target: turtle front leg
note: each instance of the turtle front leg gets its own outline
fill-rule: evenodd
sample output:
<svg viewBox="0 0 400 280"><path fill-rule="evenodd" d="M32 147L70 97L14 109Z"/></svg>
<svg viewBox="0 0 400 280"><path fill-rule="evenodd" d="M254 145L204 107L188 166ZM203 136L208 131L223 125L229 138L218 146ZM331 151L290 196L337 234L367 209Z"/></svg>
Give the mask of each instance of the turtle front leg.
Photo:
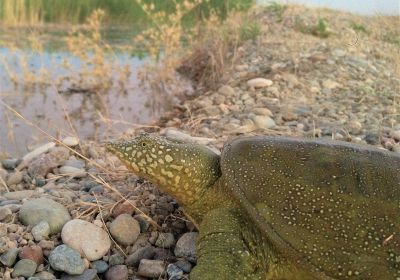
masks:
<svg viewBox="0 0 400 280"><path fill-rule="evenodd" d="M234 210L229 208L218 208L207 213L200 225L200 232L197 244L197 252L198 260L197 265L190 274L190 280L213 280L218 279L222 280L249 279L253 280L260 279L265 280L266 276L266 272L262 265L262 259L255 256L250 247L251 241L245 239L248 234L244 231L248 230Z"/></svg>

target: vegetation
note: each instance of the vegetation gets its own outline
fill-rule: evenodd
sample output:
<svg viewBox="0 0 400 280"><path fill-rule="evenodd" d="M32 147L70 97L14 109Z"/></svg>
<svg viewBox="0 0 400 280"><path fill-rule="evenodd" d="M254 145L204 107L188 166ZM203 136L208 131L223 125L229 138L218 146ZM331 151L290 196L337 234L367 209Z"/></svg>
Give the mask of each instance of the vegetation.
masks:
<svg viewBox="0 0 400 280"><path fill-rule="evenodd" d="M131 0L70 0L66 1L54 0L2 0L0 3L0 23L3 25L13 26L30 25L38 25L46 23L67 24L83 24L95 9L102 9L107 16L103 19L105 24L119 25L124 24L144 26L149 22L144 6L153 7L158 11L163 11L167 13L173 13L177 5L194 2L197 1L177 0L143 0L139 1ZM247 9L253 4L253 0L210 0L204 1L186 17L185 21L189 21L193 18L197 18L210 15L213 10L220 16L225 18L229 10L242 10Z"/></svg>
<svg viewBox="0 0 400 280"><path fill-rule="evenodd" d="M304 21L297 18L295 24L295 29L305 34L309 34L320 38L327 38L331 35L333 34L329 29L327 20L322 18L319 18L316 23L310 26Z"/></svg>
<svg viewBox="0 0 400 280"><path fill-rule="evenodd" d="M283 19L283 15L286 9L287 9L287 5L284 5L275 1L270 1L266 7L266 9L270 11L275 14L278 18L279 22L280 21Z"/></svg>
<svg viewBox="0 0 400 280"><path fill-rule="evenodd" d="M370 34L370 32L364 24L360 23L359 23L352 21L350 24L351 27L354 31L363 33L367 34Z"/></svg>

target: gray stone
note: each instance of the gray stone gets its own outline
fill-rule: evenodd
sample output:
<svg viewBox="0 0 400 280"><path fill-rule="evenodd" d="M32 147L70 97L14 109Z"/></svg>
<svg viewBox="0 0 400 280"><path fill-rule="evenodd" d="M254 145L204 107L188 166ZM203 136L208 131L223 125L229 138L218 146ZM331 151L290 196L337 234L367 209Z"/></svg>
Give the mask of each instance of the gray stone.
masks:
<svg viewBox="0 0 400 280"><path fill-rule="evenodd" d="M175 245L175 239L173 234L171 233L160 233L158 236L158 237L155 244L157 247L168 248L170 248Z"/></svg>
<svg viewBox="0 0 400 280"><path fill-rule="evenodd" d="M33 261L29 259L22 259L15 264L14 269L12 273L12 277L18 277L22 276L27 278L33 276L37 268L37 264Z"/></svg>
<svg viewBox="0 0 400 280"><path fill-rule="evenodd" d="M20 200L35 196L40 194L35 190L21 190L23 191L18 191L10 192L3 194L3 197L9 200Z"/></svg>
<svg viewBox="0 0 400 280"><path fill-rule="evenodd" d="M184 234L178 239L174 252L176 257L186 258L188 260L192 262L196 262L196 241L198 234L197 232L190 232Z"/></svg>
<svg viewBox="0 0 400 280"><path fill-rule="evenodd" d="M71 158L64 162L65 167L66 166L69 166L74 167L80 169L84 169L86 165L85 161L74 158Z"/></svg>
<svg viewBox="0 0 400 280"><path fill-rule="evenodd" d="M19 251L19 249L17 248L12 248L7 251L8 252L3 253L0 257L0 262L4 265L8 267L12 267L14 264L17 258Z"/></svg>
<svg viewBox="0 0 400 280"><path fill-rule="evenodd" d="M190 273L190 272L192 268L192 266L190 262L186 260L182 259L183 260L179 260L174 263L174 264L178 267L185 273Z"/></svg>
<svg viewBox="0 0 400 280"><path fill-rule="evenodd" d="M120 254L116 253L118 254L114 254L110 256L108 261L110 266L121 265L119 264L124 264L124 257Z"/></svg>
<svg viewBox="0 0 400 280"><path fill-rule="evenodd" d="M276 125L274 120L268 116L254 116L252 119L257 128L262 129L269 129L275 127Z"/></svg>
<svg viewBox="0 0 400 280"><path fill-rule="evenodd" d="M82 274L78 275L69 275L65 274L61 276L61 280L99 280L99 278L95 269L86 269Z"/></svg>
<svg viewBox="0 0 400 280"><path fill-rule="evenodd" d="M49 154L45 154L35 159L29 164L28 168L28 172L31 177L40 177L44 178L50 172L59 165L58 164Z"/></svg>
<svg viewBox="0 0 400 280"><path fill-rule="evenodd" d="M66 145L66 146L73 147L78 145L79 143L79 139L76 137L65 137L62 141L62 143Z"/></svg>
<svg viewBox="0 0 400 280"><path fill-rule="evenodd" d="M166 270L169 277L168 279L171 280L178 280L182 279L183 275L183 271L177 266L173 264L169 264L167 267L167 270Z"/></svg>
<svg viewBox="0 0 400 280"><path fill-rule="evenodd" d="M60 173L66 175L70 176L74 178L81 178L86 176L87 174L87 172L83 169L70 166L67 166L65 165L61 167L60 166L59 171Z"/></svg>
<svg viewBox="0 0 400 280"><path fill-rule="evenodd" d="M2 165L5 169L10 170L14 170L17 166L19 162L19 160L17 159L6 159L2 161Z"/></svg>
<svg viewBox="0 0 400 280"><path fill-rule="evenodd" d="M138 237L140 233L140 226L137 220L128 214L120 214L115 220L110 223L109 229L111 234L116 241L121 244L126 245L130 245L134 243Z"/></svg>
<svg viewBox="0 0 400 280"><path fill-rule="evenodd" d="M90 261L99 259L105 255L109 250L111 246L111 241L106 231L92 223L82 220L78 219L74 219L65 224L62 230L61 237L64 243L78 251Z"/></svg>
<svg viewBox="0 0 400 280"><path fill-rule="evenodd" d="M38 277L34 276L30 277L29 276L28 280L42 280Z"/></svg>
<svg viewBox="0 0 400 280"><path fill-rule="evenodd" d="M13 213L9 207L1 207L0 210L0 220L1 222L5 221L9 221L9 220L12 216Z"/></svg>
<svg viewBox="0 0 400 280"><path fill-rule="evenodd" d="M100 260L99 260L92 262L91 265L93 269L96 269L97 273L103 273L107 271L109 267L109 266L106 261Z"/></svg>
<svg viewBox="0 0 400 280"><path fill-rule="evenodd" d="M227 97L231 97L231 96L235 95L235 91L234 90L231 86L227 85L222 85L224 86L221 86L218 90L219 93Z"/></svg>
<svg viewBox="0 0 400 280"><path fill-rule="evenodd" d="M58 271L63 271L71 275L78 275L84 273L85 267L83 260L81 258L80 253L66 245L60 245L53 250L50 254L49 258L49 262L52 268Z"/></svg>
<svg viewBox="0 0 400 280"><path fill-rule="evenodd" d="M138 275L151 278L158 278L162 276L164 274L165 270L165 262L161 260L152 260L142 259L140 262L138 270Z"/></svg>
<svg viewBox="0 0 400 280"><path fill-rule="evenodd" d="M8 178L6 183L7 183L8 186L15 185L19 184L22 180L23 178L23 173L19 171L15 171L14 173L10 174L9 178Z"/></svg>
<svg viewBox="0 0 400 280"><path fill-rule="evenodd" d="M25 155L22 159L23 163L28 163L35 158L42 154L47 152L54 147L55 147L55 143L53 142L49 142L39 147Z"/></svg>
<svg viewBox="0 0 400 280"><path fill-rule="evenodd" d="M39 278L41 280L52 280L57 278L51 273L47 271L41 271L43 272L39 272L34 275L34 276Z"/></svg>
<svg viewBox="0 0 400 280"><path fill-rule="evenodd" d="M115 265L117 266L110 267L110 269L106 272L105 277L106 280L127 280L128 278L128 270L127 266L123 265Z"/></svg>
<svg viewBox="0 0 400 280"><path fill-rule="evenodd" d="M155 253L155 248L151 246L146 246L136 250L133 254L129 255L126 260L125 263L130 266L137 267L142 259L150 259L154 257Z"/></svg>
<svg viewBox="0 0 400 280"><path fill-rule="evenodd" d="M30 225L34 226L43 221L45 221L49 224L50 228L50 234L52 234L60 232L64 224L69 221L71 217L67 209L61 204L50 199L44 198L37 199L31 200L23 204L20 210L19 218L24 225Z"/></svg>
<svg viewBox="0 0 400 280"><path fill-rule="evenodd" d="M39 241L48 237L50 233L50 227L47 221L42 221L40 222L34 226L32 228L31 232L35 240L35 241Z"/></svg>

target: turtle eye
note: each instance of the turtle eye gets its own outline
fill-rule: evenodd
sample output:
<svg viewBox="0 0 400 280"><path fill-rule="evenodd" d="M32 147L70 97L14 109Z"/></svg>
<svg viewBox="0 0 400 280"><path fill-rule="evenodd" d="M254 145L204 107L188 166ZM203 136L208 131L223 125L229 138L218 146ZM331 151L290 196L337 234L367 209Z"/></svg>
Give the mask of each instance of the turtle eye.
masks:
<svg viewBox="0 0 400 280"><path fill-rule="evenodd" d="M146 145L146 142L142 142L141 145L142 147L146 147L147 143Z"/></svg>

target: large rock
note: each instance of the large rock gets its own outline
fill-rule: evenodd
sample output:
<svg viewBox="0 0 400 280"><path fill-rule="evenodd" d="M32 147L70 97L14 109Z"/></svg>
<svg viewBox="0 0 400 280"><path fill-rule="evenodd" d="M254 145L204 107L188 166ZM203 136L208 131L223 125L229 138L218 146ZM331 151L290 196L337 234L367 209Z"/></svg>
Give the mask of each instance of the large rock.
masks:
<svg viewBox="0 0 400 280"><path fill-rule="evenodd" d="M52 234L60 232L64 224L69 221L71 217L67 209L61 204L50 199L44 198L37 199L31 200L23 204L20 210L19 214L19 218L24 225L29 225L34 226L42 221L46 221L50 227L50 233Z"/></svg>
<svg viewBox="0 0 400 280"><path fill-rule="evenodd" d="M74 219L65 224L62 230L61 235L63 243L78 251L90 261L97 260L103 257L109 250L111 245L111 241L106 231L99 227L89 222L82 220L78 219Z"/></svg>
<svg viewBox="0 0 400 280"><path fill-rule="evenodd" d="M177 242L176 245L174 252L176 257L179 257L184 258L192 262L196 261L196 241L198 234L197 232L190 232L182 235Z"/></svg>
<svg viewBox="0 0 400 280"><path fill-rule="evenodd" d="M119 243L123 245L130 245L134 243L138 237L140 233L140 226L138 221L131 216L127 214L121 214L110 224L109 229L111 234L115 240Z"/></svg>
<svg viewBox="0 0 400 280"><path fill-rule="evenodd" d="M165 272L165 267L166 265L164 261L160 260L152 260L142 259L140 262L138 270L138 275L150 278L160 278Z"/></svg>
<svg viewBox="0 0 400 280"><path fill-rule="evenodd" d="M83 273L85 269L84 263L79 253L75 250L66 245L60 245L53 250L50 254L49 259L50 264L53 269L59 271L63 271L71 275L79 275Z"/></svg>
<svg viewBox="0 0 400 280"><path fill-rule="evenodd" d="M23 259L19 261L18 261L14 267L14 269L12 273L12 277L18 277L22 276L26 278L33 276L37 268L37 263L29 259Z"/></svg>

